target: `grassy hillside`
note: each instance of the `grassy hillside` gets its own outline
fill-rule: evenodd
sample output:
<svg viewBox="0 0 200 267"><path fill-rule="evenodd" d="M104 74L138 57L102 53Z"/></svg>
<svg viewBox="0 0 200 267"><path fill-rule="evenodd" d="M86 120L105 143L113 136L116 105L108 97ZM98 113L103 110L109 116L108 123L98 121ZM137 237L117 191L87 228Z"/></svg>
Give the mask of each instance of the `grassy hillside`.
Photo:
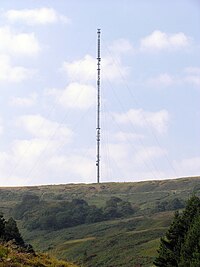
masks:
<svg viewBox="0 0 200 267"><path fill-rule="evenodd" d="M79 267L75 265L64 261L60 261L45 254L39 254L35 255L21 251L17 246L11 243L7 243L7 244L0 243L0 266L5 267L21 267L19 266L28 267L34 267L38 266L43 267Z"/></svg>
<svg viewBox="0 0 200 267"><path fill-rule="evenodd" d="M67 259L87 267L98 267L125 266L129 267L136 266L151 266L157 250L160 238L165 232L170 223L174 213L174 200L179 200L182 202L187 199L195 192L198 196L200 192L200 177L169 180L137 182L138 183L126 183L84 184L77 184L42 186L33 187L5 188L0 188L0 211L3 211L5 215L10 216L13 214L13 209L21 200L23 196L28 193L35 194L42 200L54 205L63 201L70 201L76 198L85 200L91 205L95 205L102 208L111 196L119 197L123 200L128 201L136 208L135 214L127 218L123 218L90 224L85 224L56 231L37 230L31 231L27 230L24 226L24 220L18 221L19 228L27 242L32 244L36 250L44 251L62 259Z"/></svg>
<svg viewBox="0 0 200 267"><path fill-rule="evenodd" d="M81 263L85 266L100 266L104 267L113 266L126 266L130 267L135 266L136 263L142 263L142 266L150 266L149 264L153 261L159 241L160 236L165 232L167 226L170 224L173 212L164 212L161 214L155 214L152 216L142 216L105 222L79 226L58 231L49 232L45 231L35 231L30 234L30 232L25 231L24 235L29 241L33 241L34 246L40 250L48 251L51 254L63 259L74 260L78 263Z"/></svg>

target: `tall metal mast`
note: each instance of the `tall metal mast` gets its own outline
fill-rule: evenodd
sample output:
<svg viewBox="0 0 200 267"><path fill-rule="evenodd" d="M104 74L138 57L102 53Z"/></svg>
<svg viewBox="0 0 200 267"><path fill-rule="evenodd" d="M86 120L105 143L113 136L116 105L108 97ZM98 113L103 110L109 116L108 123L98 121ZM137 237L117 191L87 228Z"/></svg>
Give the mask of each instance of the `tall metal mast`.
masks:
<svg viewBox="0 0 200 267"><path fill-rule="evenodd" d="M100 66L101 59L100 48L101 50L100 43L100 37L101 31L99 28L97 31L98 40L97 41L97 124L96 131L97 151L97 158L96 162L97 170L97 183L100 183L100 69L101 71Z"/></svg>

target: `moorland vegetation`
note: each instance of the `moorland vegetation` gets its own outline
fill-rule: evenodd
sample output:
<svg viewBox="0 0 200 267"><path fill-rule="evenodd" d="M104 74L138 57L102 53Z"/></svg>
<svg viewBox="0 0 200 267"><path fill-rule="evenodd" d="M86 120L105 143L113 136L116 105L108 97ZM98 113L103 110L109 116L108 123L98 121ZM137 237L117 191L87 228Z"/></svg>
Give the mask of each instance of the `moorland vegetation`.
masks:
<svg viewBox="0 0 200 267"><path fill-rule="evenodd" d="M150 181L134 183L127 183L83 184L76 184L28 187L8 188L0 188L0 209L4 214L6 218L12 217L16 220L21 233L26 243L31 243L35 251L47 252L56 257L76 263L80 266L89 267L108 267L113 266L117 267L124 266L128 267L139 266L147 267L152 266L154 261L159 255L157 251L160 244L160 238L164 236L173 221L174 216L174 212L179 211L179 217L183 212L184 208L187 207L187 200L193 195L200 196L200 177L194 177L157 181Z"/></svg>

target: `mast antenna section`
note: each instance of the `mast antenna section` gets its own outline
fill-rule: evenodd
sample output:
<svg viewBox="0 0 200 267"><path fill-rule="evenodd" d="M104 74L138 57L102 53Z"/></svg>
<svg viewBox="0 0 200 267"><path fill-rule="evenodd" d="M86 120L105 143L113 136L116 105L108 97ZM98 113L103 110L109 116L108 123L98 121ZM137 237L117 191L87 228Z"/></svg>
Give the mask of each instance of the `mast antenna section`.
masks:
<svg viewBox="0 0 200 267"><path fill-rule="evenodd" d="M101 33L101 29L98 29L97 32L97 115L96 138L97 145L96 149L97 155L96 161L97 173L97 183L100 183L100 129L101 131L100 124L100 110L101 98L100 91L101 67L101 41L100 37Z"/></svg>

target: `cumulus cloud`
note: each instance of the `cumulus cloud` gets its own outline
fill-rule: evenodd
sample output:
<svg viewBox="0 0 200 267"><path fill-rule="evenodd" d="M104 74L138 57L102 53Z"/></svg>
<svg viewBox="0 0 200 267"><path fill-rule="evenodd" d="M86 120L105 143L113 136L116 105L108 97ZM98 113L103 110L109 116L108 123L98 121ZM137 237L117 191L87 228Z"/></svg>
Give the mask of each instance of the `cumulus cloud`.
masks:
<svg viewBox="0 0 200 267"><path fill-rule="evenodd" d="M115 40L109 47L109 50L116 55L129 54L134 52L134 49L132 45L129 40L125 39L122 38L122 39Z"/></svg>
<svg viewBox="0 0 200 267"><path fill-rule="evenodd" d="M15 140L11 143L5 152L0 152L0 159L2 156L2 161L0 164L0 176L7 179L1 179L1 185L13 185L40 184L46 176L46 183L50 183L52 177L49 162L53 162L50 160L57 155L61 146L63 147L72 141L73 133L70 129L65 126L59 125L57 122L49 120L39 115L29 115L25 116L18 117L16 124L22 130L26 131L29 135L28 139ZM59 165L54 171L55 176L54 180L59 172Z"/></svg>
<svg viewBox="0 0 200 267"><path fill-rule="evenodd" d="M43 7L44 8L28 9L16 10L14 9L8 10L4 15L9 21L14 23L17 22L21 22L25 23L29 25L33 25L42 24L42 25L55 23L60 21L65 23L69 23L70 19L65 16L59 14L55 9L51 8Z"/></svg>
<svg viewBox="0 0 200 267"><path fill-rule="evenodd" d="M92 80L95 80L96 76L96 74L97 62L95 58L89 55L87 55L82 59L71 62L69 62L65 61L63 64L63 69L67 74L68 78L72 81L80 81L84 82Z"/></svg>
<svg viewBox="0 0 200 267"><path fill-rule="evenodd" d="M7 26L3 27L0 27L0 81L7 82L20 82L32 77L35 74L35 70L26 68L22 66L17 66L19 65L13 66L11 61L11 57L16 56L32 56L37 54L40 50L40 46L38 41L34 33L17 33L13 31Z"/></svg>
<svg viewBox="0 0 200 267"><path fill-rule="evenodd" d="M128 66L124 66L122 63L120 58L119 58L116 60L110 57L109 57L102 59L102 77L107 77L105 78L110 80L108 81L116 82L120 82L123 76L125 79L129 74L130 69Z"/></svg>
<svg viewBox="0 0 200 267"><path fill-rule="evenodd" d="M170 74L166 73L162 73L156 76L151 78L146 81L146 85L153 87L168 87L174 85L182 85L186 84L186 83L196 87L199 87L200 85L200 68L196 67L187 67L189 68L185 68L184 71L180 72L180 74L175 76L175 75Z"/></svg>
<svg viewBox="0 0 200 267"><path fill-rule="evenodd" d="M12 97L10 100L10 105L18 107L31 107L35 105L36 103L37 98L37 94L36 93L32 93L29 97Z"/></svg>
<svg viewBox="0 0 200 267"><path fill-rule="evenodd" d="M41 49L38 41L34 33L16 33L11 30L10 27L6 26L4 27L0 27L0 53L6 53L14 55L21 55L30 56L38 54L39 50Z"/></svg>
<svg viewBox="0 0 200 267"><path fill-rule="evenodd" d="M50 139L50 138L54 140L64 140L70 142L72 138L73 134L73 133L70 129L65 126L61 125L57 122L49 120L44 117L40 115L24 115L26 116L22 116L17 119L17 125L25 130L35 138Z"/></svg>
<svg viewBox="0 0 200 267"><path fill-rule="evenodd" d="M191 39L182 32L171 34L170 34L156 30L149 35L142 39L141 38L140 47L143 50L151 50L156 51L154 50L176 49L180 49L185 48L189 46L191 42Z"/></svg>
<svg viewBox="0 0 200 267"><path fill-rule="evenodd" d="M28 135L27 139L14 140L10 143L5 152L0 151L0 159L2 159L0 163L0 169L1 185L23 185L32 184L51 183L51 178L55 184L55 179L59 178L66 177L66 173L64 173L64 169L59 165L56 166L56 162L52 168L51 164L54 158L62 155L59 149L68 145L71 143L73 136L72 130L65 126L45 118L40 115L25 115L27 116L22 116L17 119L16 124L21 130L26 132ZM67 157L66 159L66 165L67 163Z"/></svg>
<svg viewBox="0 0 200 267"><path fill-rule="evenodd" d="M11 145L9 151L5 152L0 152L0 168L1 186L4 185L22 185L43 184L60 183L94 182L95 164L95 158L85 155L85 151L71 151L67 154L58 153L57 149L60 145L60 143L55 141L49 143L48 146L44 139L33 138L28 140L15 140Z"/></svg>
<svg viewBox="0 0 200 267"><path fill-rule="evenodd" d="M60 144L53 141L46 147L46 143L44 139L33 138L28 140L15 140L11 145L10 151L0 153L0 169L1 185L5 185L48 184L57 182L58 183L95 182L95 149L91 148L92 154L88 156L88 150L71 150L70 152L60 153L56 149ZM102 147L102 158L101 162L102 166L102 179L106 179L117 181L131 180L154 179L164 177L164 172L155 170L151 160L162 158L166 152L160 148L154 147L138 147L134 152L131 148L129 144L123 143L109 143L110 159L110 165L108 166L105 155L106 152L104 147ZM111 176L109 175L109 171L111 172Z"/></svg>
<svg viewBox="0 0 200 267"><path fill-rule="evenodd" d="M115 119L118 123L129 124L131 123L136 126L144 128L150 127L152 128L159 133L162 134L166 132L168 127L169 119L169 114L167 110L161 110L157 112L152 112L146 111L142 109L130 109L128 112L124 113L113 113L113 115Z"/></svg>
<svg viewBox="0 0 200 267"><path fill-rule="evenodd" d="M28 69L21 66L12 66L11 61L9 56L5 55L0 55L0 81L5 82L12 82L16 83L21 82L32 77L35 73L35 70Z"/></svg>
<svg viewBox="0 0 200 267"><path fill-rule="evenodd" d="M96 58L93 57L89 55L87 55L82 59L71 62L64 62L62 68L67 74L68 77L70 81L77 81L82 82L95 81L96 77L97 62ZM116 80L118 81L120 76L120 72L123 76L127 76L129 72L129 68L122 65L122 64L119 58L116 63L112 58L108 57L104 57L104 58L101 63L102 67L102 76L105 75L112 81Z"/></svg>
<svg viewBox="0 0 200 267"><path fill-rule="evenodd" d="M70 83L64 90L52 89L47 90L46 94L55 97L57 103L58 103L65 108L84 109L90 108L91 106L95 104L96 98L96 90L93 86L74 82L75 83Z"/></svg>
<svg viewBox="0 0 200 267"><path fill-rule="evenodd" d="M162 162L167 154L167 150L160 147L154 146L143 146L139 145L134 147L134 149L130 146L130 142L128 143L122 142L124 143L108 143L106 148L102 146L102 161L101 159L103 177L112 177L108 179L112 179L114 176L114 181L134 181L144 179L144 180L149 179L160 179L167 176L167 171L161 168L163 167L157 166L156 162ZM108 156L106 150L109 150L109 162L107 162Z"/></svg>
<svg viewBox="0 0 200 267"><path fill-rule="evenodd" d="M0 158L1 160L0 165L0 169L1 185L25 185L36 184L34 183L40 184L44 179L43 175L49 177L45 164L49 159L55 152L58 145L59 147L59 142L55 140L47 144L46 139L33 138L28 140L16 140L11 143L9 149L5 152L0 152ZM37 173L35 178L35 172Z"/></svg>
<svg viewBox="0 0 200 267"><path fill-rule="evenodd" d="M46 140L41 138L31 138L33 139L23 140L15 140L12 145L12 154L14 158L22 158L24 162L25 163L29 165L31 168L31 162L33 162L38 159L38 158L44 150L46 156L48 156L48 154L54 152L55 146L59 144L54 141L47 144Z"/></svg>

